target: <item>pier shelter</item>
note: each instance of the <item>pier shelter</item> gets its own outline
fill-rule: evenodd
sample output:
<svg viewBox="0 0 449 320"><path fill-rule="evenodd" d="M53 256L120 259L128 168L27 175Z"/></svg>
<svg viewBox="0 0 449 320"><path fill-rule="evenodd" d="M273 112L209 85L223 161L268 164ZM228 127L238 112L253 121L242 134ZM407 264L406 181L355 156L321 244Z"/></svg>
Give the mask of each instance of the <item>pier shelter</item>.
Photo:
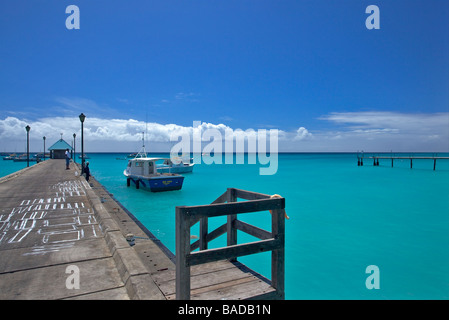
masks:
<svg viewBox="0 0 449 320"><path fill-rule="evenodd" d="M65 141L62 138L56 142L51 146L47 149L50 151L50 158L53 159L64 159L65 157L65 152L68 148L71 153L73 152L73 148Z"/></svg>

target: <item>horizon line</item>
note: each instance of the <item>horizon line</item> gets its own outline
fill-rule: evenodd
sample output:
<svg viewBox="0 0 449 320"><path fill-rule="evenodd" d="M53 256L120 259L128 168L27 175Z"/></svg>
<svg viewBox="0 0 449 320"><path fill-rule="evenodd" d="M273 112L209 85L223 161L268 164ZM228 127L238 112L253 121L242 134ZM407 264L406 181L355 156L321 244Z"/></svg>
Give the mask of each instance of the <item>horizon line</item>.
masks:
<svg viewBox="0 0 449 320"><path fill-rule="evenodd" d="M278 154L393 154L426 153L449 153L449 150L445 151L283 151L273 152L273 154L277 153ZM84 152L84 154L132 154L137 153L134 151L99 151L95 152ZM258 154L258 152L220 152L220 154ZM19 154L26 154L26 152L19 152L15 151L13 152L5 151L0 153L0 155ZM155 151L153 152L146 152L149 154L155 153L159 153L170 154L170 151ZM42 154L42 151L34 152L36 151L30 151L29 154ZM202 152L189 152L189 154L202 154ZM75 154L81 154L81 152L75 152ZM269 150L265 154L270 154ZM46 151L46 154L51 152ZM214 155L214 152L209 153Z"/></svg>

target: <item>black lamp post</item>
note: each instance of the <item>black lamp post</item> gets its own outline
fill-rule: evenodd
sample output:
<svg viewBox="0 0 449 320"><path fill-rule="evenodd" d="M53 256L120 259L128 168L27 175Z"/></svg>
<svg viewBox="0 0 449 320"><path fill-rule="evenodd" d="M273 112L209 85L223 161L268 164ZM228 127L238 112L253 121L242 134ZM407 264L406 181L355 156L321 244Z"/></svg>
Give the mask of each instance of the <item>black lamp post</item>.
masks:
<svg viewBox="0 0 449 320"><path fill-rule="evenodd" d="M81 122L81 153L82 163L81 174L85 173L84 172L84 166L85 162L84 155L84 148L83 131L83 124L86 117L82 112L79 116L79 118Z"/></svg>
<svg viewBox="0 0 449 320"><path fill-rule="evenodd" d="M27 167L29 167L29 135L30 127L28 124L25 128L27 133Z"/></svg>
<svg viewBox="0 0 449 320"><path fill-rule="evenodd" d="M44 144L43 159L45 162L45 142L46 138L44 135L43 140Z"/></svg>
<svg viewBox="0 0 449 320"><path fill-rule="evenodd" d="M73 160L75 164L76 162L76 150L75 146L76 142L76 135L74 132L73 136L74 140L73 145L74 149L73 147Z"/></svg>

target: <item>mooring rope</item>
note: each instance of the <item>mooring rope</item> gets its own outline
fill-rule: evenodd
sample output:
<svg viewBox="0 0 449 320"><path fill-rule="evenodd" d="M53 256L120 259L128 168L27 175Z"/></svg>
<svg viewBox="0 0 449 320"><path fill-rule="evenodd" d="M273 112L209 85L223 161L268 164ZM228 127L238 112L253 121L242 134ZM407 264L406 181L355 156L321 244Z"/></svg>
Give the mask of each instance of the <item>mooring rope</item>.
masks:
<svg viewBox="0 0 449 320"><path fill-rule="evenodd" d="M281 198L283 197L278 194L275 194L271 196L270 199L275 198ZM290 219L286 213L285 209L282 209L282 210L284 213L284 215L287 220ZM270 214L272 214L272 210L269 210Z"/></svg>

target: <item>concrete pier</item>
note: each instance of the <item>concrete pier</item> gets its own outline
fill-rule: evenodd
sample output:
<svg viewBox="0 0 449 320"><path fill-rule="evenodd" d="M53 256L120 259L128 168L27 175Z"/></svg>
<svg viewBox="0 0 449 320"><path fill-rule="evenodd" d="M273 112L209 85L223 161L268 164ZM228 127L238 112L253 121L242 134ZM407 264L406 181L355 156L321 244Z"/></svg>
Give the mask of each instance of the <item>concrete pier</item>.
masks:
<svg viewBox="0 0 449 320"><path fill-rule="evenodd" d="M79 176L80 170L74 163L70 164L70 170L66 170L64 160L48 160L0 179L0 299L158 299L165 300L165 297L153 280L162 271L175 270L174 264L155 241L149 238L148 234L111 196L93 177L89 184L84 178ZM130 234L135 235L135 245L131 247L126 238Z"/></svg>

